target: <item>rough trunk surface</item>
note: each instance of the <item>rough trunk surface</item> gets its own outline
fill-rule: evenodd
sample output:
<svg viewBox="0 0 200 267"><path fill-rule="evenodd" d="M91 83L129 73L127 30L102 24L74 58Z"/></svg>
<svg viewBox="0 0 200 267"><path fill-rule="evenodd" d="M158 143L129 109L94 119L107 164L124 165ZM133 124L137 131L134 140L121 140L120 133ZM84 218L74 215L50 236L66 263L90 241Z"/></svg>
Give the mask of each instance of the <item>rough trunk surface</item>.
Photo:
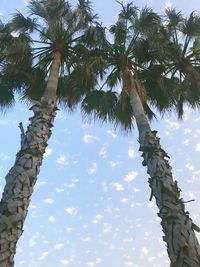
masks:
<svg viewBox="0 0 200 267"><path fill-rule="evenodd" d="M184 202L182 198L180 198L180 190L177 185L177 182L173 180L171 169L167 158L169 158L165 151L161 148L160 143L155 131L152 132L148 132L140 138L140 151L142 151L142 157L144 158L143 165L147 167L147 172L150 176L149 183L151 190L151 195L150 199L155 196L156 203L159 209L158 215L161 219L161 223L164 234L163 240L166 242L168 254L171 261L170 267L200 267L200 248L194 231L200 232L200 229L194 224L189 216L189 213L185 211Z"/></svg>
<svg viewBox="0 0 200 267"><path fill-rule="evenodd" d="M10 170L6 177L6 184L0 204L0 267L10 267L14 266L14 256L16 252L16 244L23 231L23 224L27 214L27 210L36 180L42 161L46 146L51 134L51 130L56 112L55 102L49 103L39 102L30 109L34 112L34 116L30 118L30 124L25 134L21 123L20 125L21 133L21 147L16 156L16 160L14 165Z"/></svg>
<svg viewBox="0 0 200 267"><path fill-rule="evenodd" d="M177 182L173 180L171 169L167 158L169 158L166 152L161 148L159 139L156 135L157 131L151 131L151 129L143 108L142 102L137 91L140 89L140 82L132 77L131 80L129 94L131 103L139 132L140 151L142 151L142 157L144 158L143 165L147 167L147 172L150 176L149 183L151 190L151 194L150 201L154 196L159 210L158 216L161 218L161 223L164 234L163 240L166 242L168 254L171 262L170 267L200 267L200 247L197 239L195 235L195 231L200 232L200 228L194 224L189 216L189 213L185 211L184 201L180 196L180 190L177 185Z"/></svg>

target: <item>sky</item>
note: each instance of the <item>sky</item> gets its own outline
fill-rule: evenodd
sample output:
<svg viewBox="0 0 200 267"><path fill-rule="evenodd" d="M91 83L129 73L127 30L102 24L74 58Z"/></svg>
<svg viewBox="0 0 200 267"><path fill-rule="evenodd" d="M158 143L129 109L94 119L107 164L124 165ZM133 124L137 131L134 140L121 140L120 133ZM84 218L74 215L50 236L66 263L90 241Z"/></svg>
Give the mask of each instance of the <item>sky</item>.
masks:
<svg viewBox="0 0 200 267"><path fill-rule="evenodd" d="M162 240L162 235L160 220L157 216L158 211L154 201L149 202L150 192L148 185L148 176L145 169L141 164L142 159L138 150L138 136L137 129L128 135L122 133L111 125L98 123L92 124L82 118L79 109L73 114L61 109L58 113L40 173L32 196L28 214L24 227L23 235L18 243L15 263L15 267L60 267L64 266L75 267L150 267L168 267L169 263L164 242ZM171 113L152 121L152 129L158 130L162 146L169 153L174 176L178 181L179 186L182 190L182 196L185 201L196 200L185 205L196 225L200 225L200 178L199 160L200 152L200 113L187 108L183 121L178 121L175 115ZM18 102L13 108L0 116L1 137L0 142L0 194L5 184L4 177L14 162L20 143L20 132L18 126L19 122L23 122L25 127L28 123L28 118L32 115L25 104ZM153 0L149 1L135 1L136 5L142 6L148 4L161 14L166 6L171 6L188 13L199 8L200 0L176 0L172 1ZM95 0L92 7L106 25L112 24L116 19L119 6L114 0ZM0 0L0 14L3 21L7 20L17 11L26 12L27 0Z"/></svg>

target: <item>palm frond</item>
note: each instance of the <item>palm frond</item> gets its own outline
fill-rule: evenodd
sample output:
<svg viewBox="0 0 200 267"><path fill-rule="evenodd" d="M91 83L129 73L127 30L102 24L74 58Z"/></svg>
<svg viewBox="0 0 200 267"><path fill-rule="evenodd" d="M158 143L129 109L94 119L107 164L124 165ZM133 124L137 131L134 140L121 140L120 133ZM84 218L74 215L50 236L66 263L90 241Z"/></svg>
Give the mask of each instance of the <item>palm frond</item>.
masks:
<svg viewBox="0 0 200 267"><path fill-rule="evenodd" d="M86 118L88 116L92 116L96 119L99 119L104 122L113 121L114 117L116 104L117 102L117 98L116 93L109 91L105 92L105 91L94 90L86 95L87 96L83 99L81 107L83 114Z"/></svg>
<svg viewBox="0 0 200 267"><path fill-rule="evenodd" d="M122 131L124 131L128 132L132 130L134 125L133 112L132 107L130 103L130 99L128 95L125 91L122 91L118 98L118 100L115 109L114 119L114 123L116 127L120 127Z"/></svg>
<svg viewBox="0 0 200 267"><path fill-rule="evenodd" d="M183 17L182 13L177 11L176 9L172 8L167 8L165 11L167 22L167 26L169 29L174 28L178 28L183 21Z"/></svg>
<svg viewBox="0 0 200 267"><path fill-rule="evenodd" d="M187 36L192 38L197 37L199 37L200 35L200 17L194 12L192 12L189 17L188 19L185 19L183 24L181 28L182 33Z"/></svg>
<svg viewBox="0 0 200 267"><path fill-rule="evenodd" d="M105 47L106 43L107 43L105 29L103 26L98 23L94 24L96 25L89 26L81 37L80 41L81 41L85 44L90 47Z"/></svg>
<svg viewBox="0 0 200 267"><path fill-rule="evenodd" d="M156 118L156 115L153 111L148 103L144 102L143 105L143 106L145 113L147 116L149 120L154 120L152 119Z"/></svg>
<svg viewBox="0 0 200 267"><path fill-rule="evenodd" d="M148 101L154 105L160 112L164 112L168 109L172 109L174 104L175 104L175 100L174 95L178 93L179 87L179 79L175 77L173 78L169 78L165 77L163 73L164 67L157 65L159 66L153 66L148 70L144 71L142 75L144 75L142 79L144 79L144 83L148 99Z"/></svg>
<svg viewBox="0 0 200 267"><path fill-rule="evenodd" d="M32 32L38 27L37 21L36 18L32 19L28 17L29 18L26 18L19 12L13 16L12 23L12 30L18 32L23 33L27 31L31 33Z"/></svg>
<svg viewBox="0 0 200 267"><path fill-rule="evenodd" d="M94 89L97 83L96 75L92 72L87 70L88 69L83 66L79 65L73 70L73 72L67 76L59 78L59 83L57 93L59 101L62 105L72 110L73 110L85 95L89 92Z"/></svg>
<svg viewBox="0 0 200 267"><path fill-rule="evenodd" d="M15 101L14 94L14 90L10 86L9 82L7 82L0 74L0 110L1 112L5 112L5 110L10 108L14 105Z"/></svg>
<svg viewBox="0 0 200 267"><path fill-rule="evenodd" d="M117 21L116 24L115 24L110 27L110 31L113 35L114 36L114 40L115 44L120 45L122 45L123 47L125 40L126 42L127 30L126 25L125 23L121 21Z"/></svg>
<svg viewBox="0 0 200 267"><path fill-rule="evenodd" d="M31 68L26 72L25 77L24 85L23 87L20 94L22 95L22 100L31 102L34 101L39 101L43 95L44 91L46 87L46 78L45 73L42 69L38 68Z"/></svg>
<svg viewBox="0 0 200 267"><path fill-rule="evenodd" d="M161 22L160 16L156 13L150 8L149 7L145 7L140 11L140 15L136 21L134 26L137 31L146 35L147 34L151 33L153 31L158 30L156 29L160 26Z"/></svg>
<svg viewBox="0 0 200 267"><path fill-rule="evenodd" d="M113 70L108 76L106 81L109 87L112 89L117 86L120 82L121 78L120 70L116 68L113 69Z"/></svg>
<svg viewBox="0 0 200 267"><path fill-rule="evenodd" d="M35 15L40 17L48 22L49 20L51 21L55 21L59 18L65 16L69 13L70 8L71 8L68 2L69 1L61 0L31 0L28 5L29 10L31 11L31 15Z"/></svg>
<svg viewBox="0 0 200 267"><path fill-rule="evenodd" d="M121 21L130 21L128 22L133 23L137 17L138 15L138 7L134 5L132 4L134 3L127 3L126 5L122 2L117 1L121 6L121 12L120 10L118 17L120 22Z"/></svg>
<svg viewBox="0 0 200 267"><path fill-rule="evenodd" d="M87 27L85 26L89 25L94 22L98 18L97 14L93 14L93 11L91 5L91 1L87 0L78 0L78 4L77 7L76 12L79 17L80 22L79 22L81 26L82 23L82 27Z"/></svg>
<svg viewBox="0 0 200 267"><path fill-rule="evenodd" d="M139 38L141 39L136 40L131 49L131 47L128 49L130 49L130 53L134 54L137 63L139 63L141 65L143 65L151 60L153 60L153 54L151 50L151 48L148 41L145 39Z"/></svg>

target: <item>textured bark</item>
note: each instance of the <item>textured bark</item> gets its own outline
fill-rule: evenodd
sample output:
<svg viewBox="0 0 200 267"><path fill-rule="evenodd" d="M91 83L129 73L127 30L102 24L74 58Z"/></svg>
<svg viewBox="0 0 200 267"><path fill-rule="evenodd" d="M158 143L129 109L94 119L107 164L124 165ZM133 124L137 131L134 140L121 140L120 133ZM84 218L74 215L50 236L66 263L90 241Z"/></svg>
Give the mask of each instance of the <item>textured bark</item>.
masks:
<svg viewBox="0 0 200 267"><path fill-rule="evenodd" d="M40 168L47 143L51 135L51 130L56 112L56 98L55 94L57 86L58 80L60 61L60 57L59 53L55 53L54 59L53 61L45 94L41 101L34 105L31 109L35 115L29 119L30 123L25 134L23 127L21 122L19 126L21 130L21 147L16 156L16 160L13 167L10 170L6 177L6 183L0 205L0 267L10 267L14 266L14 256L16 252L16 245L23 231L23 226L27 213L28 207L33 190Z"/></svg>
<svg viewBox="0 0 200 267"><path fill-rule="evenodd" d="M150 199L155 196L156 203L159 210L158 216L161 218L161 223L164 234L163 240L167 243L167 250L171 263L171 267L200 267L200 247L194 231L200 231L199 227L194 224L189 216L189 213L185 211L184 202L182 198L180 198L180 190L177 185L177 182L173 180L171 168L167 159L165 158L169 158L165 151L161 148L158 137L156 137L156 131L152 132L147 132L140 140L140 149L143 153L142 155L144 159L143 165L147 167L147 172L150 176L149 183L151 190L151 195Z"/></svg>
<svg viewBox="0 0 200 267"><path fill-rule="evenodd" d="M54 57L51 68L48 80L46 89L45 90L44 94L42 98L42 102L46 102L49 103L53 101L55 101L57 89L59 76L59 72L61 60L61 55L59 51L57 51L56 53L55 51Z"/></svg>
<svg viewBox="0 0 200 267"><path fill-rule="evenodd" d="M158 216L161 218L161 223L164 234L163 240L166 242L168 254L171 262L170 267L200 267L200 247L197 239L195 235L195 231L199 232L200 231L199 227L194 224L189 216L189 213L185 211L184 202L182 198L180 198L180 190L177 185L177 182L173 180L171 168L167 159L165 158L169 158L165 151L161 148L158 137L156 137L156 132L151 130L143 108L142 103L137 93L137 89L135 88L137 81L133 80L129 92L130 98L139 133L140 152L141 150L143 159L144 157L143 165L147 167L147 172L150 176L149 183L151 190L151 194L150 201L154 196L159 210Z"/></svg>

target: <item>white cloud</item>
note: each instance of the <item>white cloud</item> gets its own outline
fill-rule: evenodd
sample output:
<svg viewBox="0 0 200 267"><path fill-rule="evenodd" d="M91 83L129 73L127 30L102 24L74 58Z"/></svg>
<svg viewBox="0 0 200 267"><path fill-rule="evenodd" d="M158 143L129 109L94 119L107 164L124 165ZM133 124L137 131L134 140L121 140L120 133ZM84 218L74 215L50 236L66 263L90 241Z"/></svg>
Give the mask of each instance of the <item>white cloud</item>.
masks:
<svg viewBox="0 0 200 267"><path fill-rule="evenodd" d="M91 241L91 237L89 236L85 236L87 237L82 237L81 240L83 242L87 242Z"/></svg>
<svg viewBox="0 0 200 267"><path fill-rule="evenodd" d="M43 260L48 256L49 252L47 251L46 251L42 253L39 259L39 260Z"/></svg>
<svg viewBox="0 0 200 267"><path fill-rule="evenodd" d="M187 194L190 200L191 199L196 199L196 196L195 192L188 192Z"/></svg>
<svg viewBox="0 0 200 267"><path fill-rule="evenodd" d="M127 203L128 202L128 198L122 198L121 201L123 203Z"/></svg>
<svg viewBox="0 0 200 267"><path fill-rule="evenodd" d="M69 157L66 155L62 153L61 153L59 157L57 158L56 162L61 166L65 166L69 165Z"/></svg>
<svg viewBox="0 0 200 267"><path fill-rule="evenodd" d="M107 151L105 147L102 147L99 152L99 155L103 157L104 158L108 157L107 156Z"/></svg>
<svg viewBox="0 0 200 267"><path fill-rule="evenodd" d="M157 257L152 256L154 257L149 257L148 260L148 262L153 263L151 262L155 262L156 258Z"/></svg>
<svg viewBox="0 0 200 267"><path fill-rule="evenodd" d="M47 157L51 155L52 153L52 149L47 147L46 146L44 157Z"/></svg>
<svg viewBox="0 0 200 267"><path fill-rule="evenodd" d="M187 146L189 144L190 140L189 139L185 139L183 142L183 144Z"/></svg>
<svg viewBox="0 0 200 267"><path fill-rule="evenodd" d="M72 227L68 227L64 230L66 230L66 232L70 233L71 231L72 233L73 229Z"/></svg>
<svg viewBox="0 0 200 267"><path fill-rule="evenodd" d="M196 144L195 150L198 152L200 152L200 142Z"/></svg>
<svg viewBox="0 0 200 267"><path fill-rule="evenodd" d="M11 157L5 154L6 153L1 152L0 155L0 160L5 161L9 160L10 158Z"/></svg>
<svg viewBox="0 0 200 267"><path fill-rule="evenodd" d="M165 9L167 9L172 8L172 6L173 4L171 0L167 0L165 3Z"/></svg>
<svg viewBox="0 0 200 267"><path fill-rule="evenodd" d="M102 260L99 256L97 259L96 257L96 263L98 264L102 262Z"/></svg>
<svg viewBox="0 0 200 267"><path fill-rule="evenodd" d="M65 211L70 215L74 216L78 213L78 209L75 207L67 207L69 208L65 208Z"/></svg>
<svg viewBox="0 0 200 267"><path fill-rule="evenodd" d="M24 0L24 5L27 6L28 5L30 0Z"/></svg>
<svg viewBox="0 0 200 267"><path fill-rule="evenodd" d="M54 248L57 250L63 249L61 248L65 245L63 243L59 243L55 245L54 244Z"/></svg>
<svg viewBox="0 0 200 267"><path fill-rule="evenodd" d="M97 170L97 163L96 162L92 162L92 163L88 171L90 175L91 174L92 174L96 172Z"/></svg>
<svg viewBox="0 0 200 267"><path fill-rule="evenodd" d="M0 125L7 125L8 123L8 121L0 119ZM0 11L0 17L1 15L1 9Z"/></svg>
<svg viewBox="0 0 200 267"><path fill-rule="evenodd" d="M57 188L55 189L57 193L63 192L65 190L61 188Z"/></svg>
<svg viewBox="0 0 200 267"><path fill-rule="evenodd" d="M106 233L113 231L112 230L112 225L108 223L103 223L103 232Z"/></svg>
<svg viewBox="0 0 200 267"><path fill-rule="evenodd" d="M29 208L30 209L36 209L38 207L35 205L30 203Z"/></svg>
<svg viewBox="0 0 200 267"><path fill-rule="evenodd" d="M185 166L185 168L191 171L193 171L195 168L193 164L189 163L188 162Z"/></svg>
<svg viewBox="0 0 200 267"><path fill-rule="evenodd" d="M136 171L132 171L130 172L126 175L124 179L126 182L130 182L134 180L138 175L138 172Z"/></svg>
<svg viewBox="0 0 200 267"><path fill-rule="evenodd" d="M112 188L115 188L116 191L123 191L124 189L124 188L123 184L117 182L110 184L114 187Z"/></svg>
<svg viewBox="0 0 200 267"><path fill-rule="evenodd" d="M133 148L129 148L128 150L128 154L129 158L134 158L135 154L135 152Z"/></svg>
<svg viewBox="0 0 200 267"><path fill-rule="evenodd" d="M15 38L19 37L20 33L19 31L14 31L10 33L12 34L11 35Z"/></svg>
<svg viewBox="0 0 200 267"><path fill-rule="evenodd" d="M53 216L49 216L48 220L51 222L54 222L55 221L55 217Z"/></svg>
<svg viewBox="0 0 200 267"><path fill-rule="evenodd" d="M145 247L143 247L140 252L140 257L143 258L145 257L149 254L149 250Z"/></svg>
<svg viewBox="0 0 200 267"><path fill-rule="evenodd" d="M0 17L3 16L4 16L4 10L2 9L0 9Z"/></svg>
<svg viewBox="0 0 200 267"><path fill-rule="evenodd" d="M184 131L185 136L187 134L189 134L193 131L189 128L185 128Z"/></svg>
<svg viewBox="0 0 200 267"><path fill-rule="evenodd" d="M37 182L35 186L35 188L41 187L45 185L46 185L46 181L39 181L41 182Z"/></svg>
<svg viewBox="0 0 200 267"><path fill-rule="evenodd" d="M111 130L107 130L107 134L109 135L114 139L116 139L118 137L116 133L115 132Z"/></svg>
<svg viewBox="0 0 200 267"><path fill-rule="evenodd" d="M47 198L43 200L45 204L46 203L49 204L53 204L54 202L55 201L51 198Z"/></svg>
<svg viewBox="0 0 200 267"><path fill-rule="evenodd" d="M130 266L134 266L134 263L131 261L129 261L125 263L127 264L125 265Z"/></svg>
<svg viewBox="0 0 200 267"><path fill-rule="evenodd" d="M68 266L70 263L70 261L68 260L60 260L60 264L63 266Z"/></svg>
<svg viewBox="0 0 200 267"><path fill-rule="evenodd" d="M180 123L176 122L177 121L172 121L168 119L165 119L166 125L168 130L173 131L178 130L180 127Z"/></svg>
<svg viewBox="0 0 200 267"><path fill-rule="evenodd" d="M92 222L93 224L97 224L100 223L103 217L101 214L97 214L99 215L96 215Z"/></svg>
<svg viewBox="0 0 200 267"><path fill-rule="evenodd" d="M134 194L135 193L142 191L138 188L136 187L135 187L133 189Z"/></svg>
<svg viewBox="0 0 200 267"><path fill-rule="evenodd" d="M87 262L87 266L90 267L94 267L95 266L95 262L89 261L91 262Z"/></svg>
<svg viewBox="0 0 200 267"><path fill-rule="evenodd" d="M111 168L117 167L116 166L120 163L115 161L110 161L110 164Z"/></svg>
<svg viewBox="0 0 200 267"><path fill-rule="evenodd" d="M93 143L99 139L95 136L89 135L90 134L85 134L82 139L85 144Z"/></svg>
<svg viewBox="0 0 200 267"><path fill-rule="evenodd" d="M36 241L39 237L39 233L38 232L30 238L28 244L29 242L29 247L31 247L31 248L35 246L36 245Z"/></svg>

